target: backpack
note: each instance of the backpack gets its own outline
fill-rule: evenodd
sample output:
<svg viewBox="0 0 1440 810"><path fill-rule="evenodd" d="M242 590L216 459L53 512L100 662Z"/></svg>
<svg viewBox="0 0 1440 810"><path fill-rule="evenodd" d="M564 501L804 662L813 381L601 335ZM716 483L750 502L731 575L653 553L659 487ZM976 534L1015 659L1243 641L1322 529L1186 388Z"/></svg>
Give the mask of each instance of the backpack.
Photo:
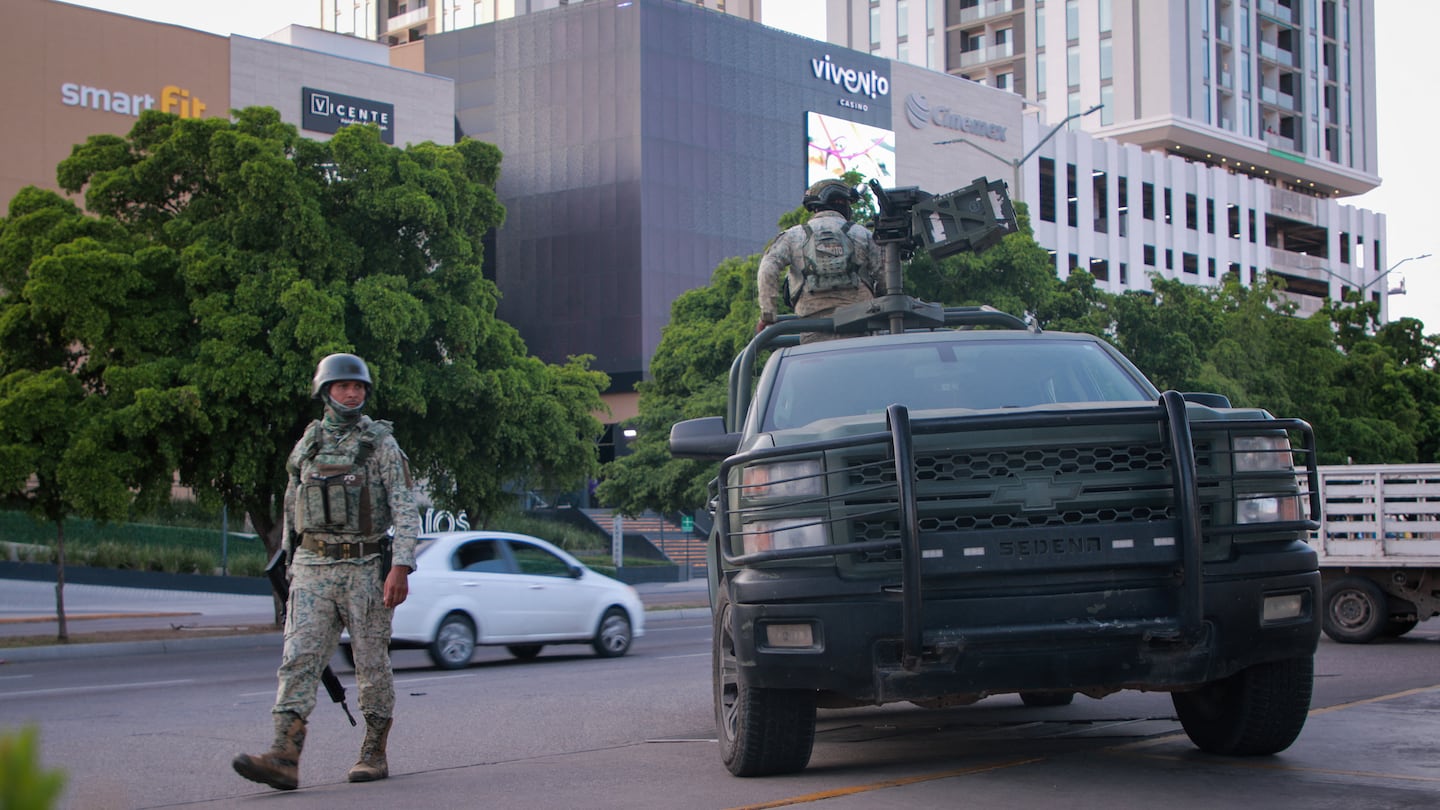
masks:
<svg viewBox="0 0 1440 810"><path fill-rule="evenodd" d="M848 220L836 225L834 218L827 217L807 222L802 225L806 234L806 240L802 248L804 263L802 274L804 278L803 289L816 292L821 292L842 289L856 289L862 286L853 242L848 232L854 223Z"/></svg>

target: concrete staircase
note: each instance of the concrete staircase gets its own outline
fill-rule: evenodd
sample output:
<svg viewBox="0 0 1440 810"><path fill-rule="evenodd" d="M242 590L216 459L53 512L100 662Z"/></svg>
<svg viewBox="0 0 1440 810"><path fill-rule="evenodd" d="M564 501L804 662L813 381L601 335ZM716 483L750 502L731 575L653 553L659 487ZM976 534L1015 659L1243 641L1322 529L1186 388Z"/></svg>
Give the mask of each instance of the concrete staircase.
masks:
<svg viewBox="0 0 1440 810"><path fill-rule="evenodd" d="M627 534L638 534L643 536L677 565L703 569L706 564L706 540L693 532L686 532L678 525L653 512L648 512L636 518L622 517L622 531ZM603 509L583 509L583 513L607 534L611 532L616 511Z"/></svg>

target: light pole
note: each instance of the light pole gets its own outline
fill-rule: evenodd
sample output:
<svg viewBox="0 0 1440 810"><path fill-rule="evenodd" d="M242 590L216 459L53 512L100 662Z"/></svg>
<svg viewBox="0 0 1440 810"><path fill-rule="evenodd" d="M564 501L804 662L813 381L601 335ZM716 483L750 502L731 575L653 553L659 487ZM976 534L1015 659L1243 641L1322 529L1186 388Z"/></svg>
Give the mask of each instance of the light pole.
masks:
<svg viewBox="0 0 1440 810"><path fill-rule="evenodd" d="M1422 259L1430 257L1430 253L1405 258L1400 260L1371 280L1356 287L1360 303L1364 302L1366 291L1377 284L1392 272L1405 263L1409 261ZM1338 274L1324 267L1314 266L1315 267L1296 268L1302 270L1318 270L1333 278L1347 284L1352 284L1352 280Z"/></svg>
<svg viewBox="0 0 1440 810"><path fill-rule="evenodd" d="M1100 103L1084 111L1070 114L1048 131L1046 135L1019 159L1013 159L1002 156L966 138L957 138L939 141L934 145L945 145L957 143L966 144L997 160L1009 165L1012 169L1012 199L1023 202L1023 187L1020 182L1021 166L1030 158L1061 129L1072 120L1091 114L1101 109L1104 105Z"/></svg>

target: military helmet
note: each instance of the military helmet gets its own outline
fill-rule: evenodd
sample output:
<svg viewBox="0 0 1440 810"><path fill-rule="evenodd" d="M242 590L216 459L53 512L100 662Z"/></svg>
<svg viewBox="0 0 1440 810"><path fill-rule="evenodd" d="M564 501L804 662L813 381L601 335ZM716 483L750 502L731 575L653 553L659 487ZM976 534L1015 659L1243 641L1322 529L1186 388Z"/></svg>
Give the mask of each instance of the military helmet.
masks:
<svg viewBox="0 0 1440 810"><path fill-rule="evenodd" d="M351 380L363 382L369 391L374 386L366 363L356 355L345 353L334 353L322 358L317 366L312 386L312 398L319 398L327 385L337 381Z"/></svg>
<svg viewBox="0 0 1440 810"><path fill-rule="evenodd" d="M857 190L838 179L828 178L816 183L806 190L803 199L803 204L806 209L812 211L827 209L848 212L850 206L859 201L860 195Z"/></svg>

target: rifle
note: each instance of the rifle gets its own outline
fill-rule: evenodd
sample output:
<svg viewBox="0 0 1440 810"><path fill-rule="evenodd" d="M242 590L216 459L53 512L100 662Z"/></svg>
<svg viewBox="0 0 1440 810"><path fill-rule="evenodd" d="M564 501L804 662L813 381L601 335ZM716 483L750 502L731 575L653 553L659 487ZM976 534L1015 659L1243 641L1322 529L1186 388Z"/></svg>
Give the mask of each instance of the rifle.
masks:
<svg viewBox="0 0 1440 810"><path fill-rule="evenodd" d="M267 576L274 592L288 613L289 586L286 571L285 550L283 547L275 552L266 567ZM321 674L321 680L332 701L340 704L352 726L357 726L357 722L351 713L346 702L345 688L331 668L327 663Z"/></svg>

